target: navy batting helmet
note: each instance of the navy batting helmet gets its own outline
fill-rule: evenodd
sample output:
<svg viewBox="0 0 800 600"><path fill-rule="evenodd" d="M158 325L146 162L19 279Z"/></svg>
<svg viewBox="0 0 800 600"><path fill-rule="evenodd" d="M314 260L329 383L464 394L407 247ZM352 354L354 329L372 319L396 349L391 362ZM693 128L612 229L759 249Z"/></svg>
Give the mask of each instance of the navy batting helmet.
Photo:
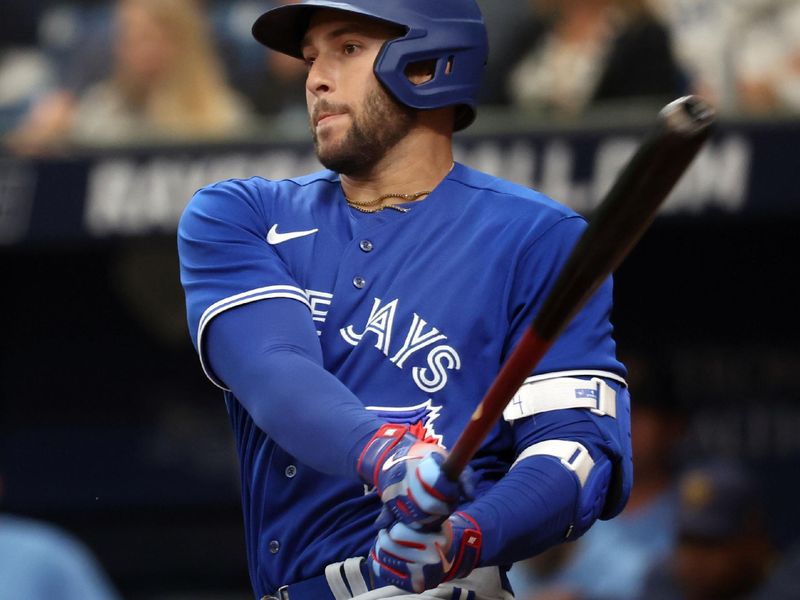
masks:
<svg viewBox="0 0 800 600"><path fill-rule="evenodd" d="M387 42L375 60L374 71L377 78L401 104L417 109L432 109L450 106L458 106L455 129L463 129L474 121L481 74L488 58L488 43L486 27L479 8L474 0L304 0L300 3L284 5L266 12L253 25L253 36L269 48L302 59L301 44L314 10L325 8L360 14L403 27L406 31L405 35ZM435 61L435 72L431 80L421 84L413 84L404 73L408 65L424 61Z"/></svg>

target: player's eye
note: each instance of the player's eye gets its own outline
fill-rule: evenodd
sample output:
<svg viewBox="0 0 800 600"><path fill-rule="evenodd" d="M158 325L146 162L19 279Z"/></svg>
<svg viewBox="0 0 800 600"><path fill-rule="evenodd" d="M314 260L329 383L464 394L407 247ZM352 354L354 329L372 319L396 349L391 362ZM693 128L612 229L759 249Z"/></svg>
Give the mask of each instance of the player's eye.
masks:
<svg viewBox="0 0 800 600"><path fill-rule="evenodd" d="M348 43L343 46L343 50L344 54L348 55L352 55L356 53L358 51L359 47L357 44L353 43Z"/></svg>
<svg viewBox="0 0 800 600"><path fill-rule="evenodd" d="M304 64L305 62L306 67L310 69L313 65L316 59L315 57L311 56L307 56L303 58Z"/></svg>

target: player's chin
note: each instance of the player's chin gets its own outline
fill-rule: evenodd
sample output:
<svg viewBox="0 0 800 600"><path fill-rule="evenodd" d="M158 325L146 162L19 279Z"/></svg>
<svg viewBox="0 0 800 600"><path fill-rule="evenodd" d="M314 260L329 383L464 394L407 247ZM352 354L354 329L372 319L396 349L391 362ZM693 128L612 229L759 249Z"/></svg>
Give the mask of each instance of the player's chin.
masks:
<svg viewBox="0 0 800 600"><path fill-rule="evenodd" d="M340 154L346 152L345 144L346 132L337 132L327 129L321 132L318 131L315 140L316 151L319 156L327 156L333 158Z"/></svg>
<svg viewBox="0 0 800 600"><path fill-rule="evenodd" d="M342 143L330 143L318 142L316 146L317 157L321 164L327 168L336 172L348 175L360 170L363 165L363 157L357 152Z"/></svg>

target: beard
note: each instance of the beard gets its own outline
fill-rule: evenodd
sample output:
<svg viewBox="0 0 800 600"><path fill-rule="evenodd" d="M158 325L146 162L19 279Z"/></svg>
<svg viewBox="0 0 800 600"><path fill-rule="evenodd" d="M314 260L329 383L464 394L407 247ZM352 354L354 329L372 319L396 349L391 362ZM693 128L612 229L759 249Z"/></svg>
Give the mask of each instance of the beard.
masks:
<svg viewBox="0 0 800 600"><path fill-rule="evenodd" d="M352 123L341 142L323 146L312 123L311 130L318 160L328 169L338 173L353 176L369 173L386 155L388 151L407 135L415 122L415 111L392 98L381 86L368 93L358 113L341 106L336 107L323 100L315 108L315 114L323 111L346 112L351 115Z"/></svg>

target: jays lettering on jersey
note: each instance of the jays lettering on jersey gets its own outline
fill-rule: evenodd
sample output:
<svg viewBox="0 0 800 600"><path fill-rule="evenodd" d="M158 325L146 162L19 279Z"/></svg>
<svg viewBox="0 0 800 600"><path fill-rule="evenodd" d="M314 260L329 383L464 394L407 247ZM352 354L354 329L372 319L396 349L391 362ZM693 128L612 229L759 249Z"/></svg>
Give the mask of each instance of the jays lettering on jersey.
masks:
<svg viewBox="0 0 800 600"><path fill-rule="evenodd" d="M203 337L208 324L221 313L247 303L286 297L306 305L318 331L325 368L335 375L369 408L388 421L410 423L424 438L452 446L515 343L532 318L585 225L583 218L540 194L458 165L425 200L371 214L358 213L347 206L337 174L328 170L293 180L270 181L259 178L221 182L198 191L180 223L181 263L191 334L207 376L222 387L204 358ZM352 556L365 556L376 535L371 525L381 506L376 494L365 494L362 484L326 476L298 463L258 429L231 393L225 392L242 462L243 501L251 572L266 590L321 573L325 565ZM610 322L611 281L599 290L541 362L536 374L576 372L615 379L625 375L616 358ZM479 478L478 490L485 489L513 464L516 453L514 427L506 420L496 426L473 462Z"/></svg>

